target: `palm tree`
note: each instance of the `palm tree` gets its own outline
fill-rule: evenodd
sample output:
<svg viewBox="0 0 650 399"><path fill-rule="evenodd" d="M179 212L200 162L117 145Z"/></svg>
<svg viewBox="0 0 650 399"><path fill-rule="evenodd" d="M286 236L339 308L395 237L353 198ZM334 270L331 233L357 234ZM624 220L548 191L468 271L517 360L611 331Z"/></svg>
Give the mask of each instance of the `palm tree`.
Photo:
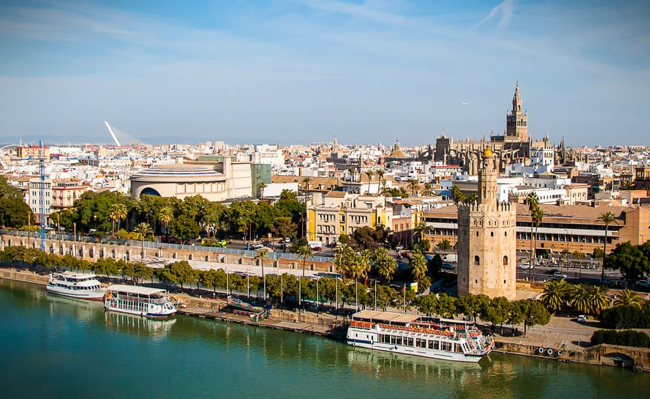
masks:
<svg viewBox="0 0 650 399"><path fill-rule="evenodd" d="M424 234L429 230L429 228L424 220L423 220L414 227L414 236L417 237L417 242L421 242Z"/></svg>
<svg viewBox="0 0 650 399"><path fill-rule="evenodd" d="M112 229L111 234L114 235L115 233L115 222L118 222L118 229L119 231L119 222L126 217L127 212L126 205L119 203L115 203L110 206L109 211L109 217L112 222Z"/></svg>
<svg viewBox="0 0 650 399"><path fill-rule="evenodd" d="M374 175L374 171L373 171L369 169L365 173L367 176L369 181L368 184L368 194L370 194L371 188L372 178Z"/></svg>
<svg viewBox="0 0 650 399"><path fill-rule="evenodd" d="M381 192L384 190L381 187L382 183L385 190L386 180L384 179L384 175L385 173L383 169L380 169L375 172L377 176L378 180L378 191Z"/></svg>
<svg viewBox="0 0 650 399"><path fill-rule="evenodd" d="M614 306L623 305L632 305L640 307L643 301L639 295L636 292L629 289L624 289L626 290L621 291L614 301Z"/></svg>
<svg viewBox="0 0 650 399"><path fill-rule="evenodd" d="M411 179L408 183L408 188L412 195L414 196L416 192L420 189L420 186L417 180L415 179Z"/></svg>
<svg viewBox="0 0 650 399"><path fill-rule="evenodd" d="M605 309L609 307L611 302L610 298L606 295L607 289L603 286L598 287L594 287L590 290L590 294L591 310L594 314L599 314Z"/></svg>
<svg viewBox="0 0 650 399"><path fill-rule="evenodd" d="M533 216L533 212L539 205L539 200L535 192L532 192L528 194L526 201L528 205L529 211L531 215L531 228L530 251L530 262L529 275L529 279L532 279L533 263L533 227L534 221Z"/></svg>
<svg viewBox="0 0 650 399"><path fill-rule="evenodd" d="M255 256L255 259L258 259L260 263L262 271L263 289L263 299L266 300L266 282L264 272L264 260L266 260L270 259L268 255L269 251L266 249L260 249Z"/></svg>
<svg viewBox="0 0 650 399"><path fill-rule="evenodd" d="M560 311L566 303L566 298L568 291L568 287L567 283L563 280L554 280L546 283L542 294L541 299L542 304L549 309L554 312Z"/></svg>
<svg viewBox="0 0 650 399"><path fill-rule="evenodd" d="M164 206L164 207L160 209L158 218L163 225L164 227L165 234L168 234L168 228L169 224L173 218L173 209L169 206Z"/></svg>
<svg viewBox="0 0 650 399"><path fill-rule="evenodd" d="M145 258L144 257L144 242L145 238L153 232L149 224L145 222L141 222L134 228L134 232L136 232L139 236L141 240L141 259Z"/></svg>
<svg viewBox="0 0 650 399"><path fill-rule="evenodd" d="M425 183L424 186L424 188L421 194L424 196L431 196L433 195L433 191L432 184L430 183Z"/></svg>
<svg viewBox="0 0 650 399"><path fill-rule="evenodd" d="M259 196L262 197L263 195L263 189L267 187L266 183L262 182L261 182L259 183L258 184Z"/></svg>
<svg viewBox="0 0 650 399"><path fill-rule="evenodd" d="M570 294L570 303L573 309L581 313L588 314L592 312L592 306L591 295L590 291L587 287L582 284L577 284L572 287Z"/></svg>
<svg viewBox="0 0 650 399"><path fill-rule="evenodd" d="M605 225L606 230L605 232L605 236L603 252L603 256L601 276L601 284L605 283L604 282L605 274L605 270L606 250L607 242L608 228L611 223L618 223L615 216L612 212L609 211L599 214L598 220L602 221Z"/></svg>
<svg viewBox="0 0 650 399"><path fill-rule="evenodd" d="M306 259L309 258L313 258L313 252L311 247L306 243L302 245L301 245L297 248L295 253L301 257L303 261L302 274L303 277L305 277L305 267Z"/></svg>
<svg viewBox="0 0 650 399"><path fill-rule="evenodd" d="M375 264L377 272L385 281L390 282L392 279L397 268L397 263L395 259L391 256L385 248L381 248L376 251L375 256Z"/></svg>
<svg viewBox="0 0 650 399"><path fill-rule="evenodd" d="M422 280L426 275L428 269L426 260L423 254L419 251L414 251L411 261L409 263L409 268L411 269L411 273L414 280L418 282Z"/></svg>

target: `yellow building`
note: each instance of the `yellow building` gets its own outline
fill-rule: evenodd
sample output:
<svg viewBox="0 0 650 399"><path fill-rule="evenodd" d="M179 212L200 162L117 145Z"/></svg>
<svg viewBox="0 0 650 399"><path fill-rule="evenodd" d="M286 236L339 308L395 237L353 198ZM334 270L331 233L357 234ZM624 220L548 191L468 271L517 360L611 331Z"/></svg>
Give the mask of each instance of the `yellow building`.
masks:
<svg viewBox="0 0 650 399"><path fill-rule="evenodd" d="M384 196L351 194L341 191L331 191L324 193L313 193L307 204L307 236L309 241L321 241L325 246L336 244L341 234L352 235L357 228L364 227L376 228L379 224L388 227L392 226L393 208L388 205Z"/></svg>

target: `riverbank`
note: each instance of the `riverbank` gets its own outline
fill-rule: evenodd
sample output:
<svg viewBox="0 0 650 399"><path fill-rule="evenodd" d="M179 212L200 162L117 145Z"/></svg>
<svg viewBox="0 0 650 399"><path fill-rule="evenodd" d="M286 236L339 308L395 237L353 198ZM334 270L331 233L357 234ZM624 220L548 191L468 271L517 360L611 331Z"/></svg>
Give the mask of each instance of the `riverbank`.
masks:
<svg viewBox="0 0 650 399"><path fill-rule="evenodd" d="M528 328L527 337L519 336L511 337L495 334L496 352L512 355L519 355L563 362L572 362L604 366L622 366L641 371L650 371L650 349L622 347L609 345L589 346L591 336L598 328L598 322L592 321L582 324L565 317L554 316L548 325ZM272 309L269 317L260 321L255 321L248 316L225 312L226 302L220 299L199 298L184 294L173 295L188 306L178 310L179 314L229 323L234 323L322 336L343 341L345 337L346 320L326 313L317 314L312 312L299 313L292 311ZM47 285L48 277L30 271L1 268L0 278L3 279L41 285Z"/></svg>

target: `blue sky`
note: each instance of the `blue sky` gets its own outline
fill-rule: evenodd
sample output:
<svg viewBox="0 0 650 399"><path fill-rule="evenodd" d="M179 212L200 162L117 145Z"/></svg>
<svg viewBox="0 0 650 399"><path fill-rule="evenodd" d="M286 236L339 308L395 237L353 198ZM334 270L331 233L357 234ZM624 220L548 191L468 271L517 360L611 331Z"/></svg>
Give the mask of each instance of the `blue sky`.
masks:
<svg viewBox="0 0 650 399"><path fill-rule="evenodd" d="M442 131L456 139L479 138L502 132L517 80L529 115L529 133L539 139L548 132L554 143L564 137L568 145L650 144L648 139L650 78L650 2L552 1L411 1L389 0L347 1L322 0L254 1L4 1L0 7L0 142L43 140L47 142L109 142L103 120L144 142L193 142L222 140L232 143L305 143L338 139L342 143L393 144L397 137L403 145L432 144Z"/></svg>

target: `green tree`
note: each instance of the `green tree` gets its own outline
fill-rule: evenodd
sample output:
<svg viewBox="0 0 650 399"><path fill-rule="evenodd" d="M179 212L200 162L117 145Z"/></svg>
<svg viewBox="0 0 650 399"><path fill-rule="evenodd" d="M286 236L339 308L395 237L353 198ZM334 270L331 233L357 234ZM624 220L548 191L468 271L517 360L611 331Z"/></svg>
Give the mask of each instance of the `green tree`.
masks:
<svg viewBox="0 0 650 399"><path fill-rule="evenodd" d="M452 198L454 202L457 207L460 203L464 203L466 199L465 195L460 189L457 185L453 185L452 188L451 192L452 194Z"/></svg>
<svg viewBox="0 0 650 399"><path fill-rule="evenodd" d="M546 308L541 303L537 301L520 300L515 302L515 305L519 310L522 316L524 325L524 338L526 335L528 327L532 327L536 325L546 325L550 320L550 315Z"/></svg>
<svg viewBox="0 0 650 399"><path fill-rule="evenodd" d="M592 287L590 291L590 297L591 309L593 313L597 315L601 313L605 309L609 307L611 302L610 298L606 295L607 289L603 286L598 287Z"/></svg>
<svg viewBox="0 0 650 399"><path fill-rule="evenodd" d="M490 303L490 298L485 295L481 294L477 295L469 294L468 295L461 297L456 300L456 306L459 312L467 316L472 316L474 324L476 324L476 320L479 316Z"/></svg>
<svg viewBox="0 0 650 399"><path fill-rule="evenodd" d="M163 232L167 235L169 232L169 223L173 220L174 216L173 209L171 206L163 206L165 207L161 208L158 214L158 220L162 223L163 227Z"/></svg>
<svg viewBox="0 0 650 399"><path fill-rule="evenodd" d="M295 252L301 259L302 257L302 277L305 277L305 266L307 258L313 258L313 252L309 244L305 244L298 246Z"/></svg>
<svg viewBox="0 0 650 399"><path fill-rule="evenodd" d="M415 196L418 191L420 190L420 186L417 180L415 179L411 179L408 183L408 189L413 197L414 196Z"/></svg>
<svg viewBox="0 0 650 399"><path fill-rule="evenodd" d="M144 258L144 240L145 240L147 236L151 235L153 232L150 226L150 225L145 222L141 222L134 228L134 232L138 234L141 241L141 258Z"/></svg>
<svg viewBox="0 0 650 399"><path fill-rule="evenodd" d="M421 251L415 251L412 255L411 259L409 263L409 267L411 271L411 275L414 281L421 282L426 275L428 270L428 266L425 258Z"/></svg>
<svg viewBox="0 0 650 399"><path fill-rule="evenodd" d="M625 305L629 305L636 306L640 308L643 301L637 292L628 289L626 289L619 292L614 301L614 306Z"/></svg>
<svg viewBox="0 0 650 399"><path fill-rule="evenodd" d="M389 253L385 248L381 248L376 251L374 255L375 262L375 266L378 275L382 277L386 282L390 282L393 278L394 275L397 270L397 262Z"/></svg>
<svg viewBox="0 0 650 399"><path fill-rule="evenodd" d="M377 285L377 305L384 311L394 303L398 299L398 294L396 290L389 286L385 285Z"/></svg>
<svg viewBox="0 0 650 399"><path fill-rule="evenodd" d="M434 193L433 188L431 183L425 183L424 185L424 189L423 189L421 194L424 196L432 196Z"/></svg>
<svg viewBox="0 0 650 399"><path fill-rule="evenodd" d="M275 219L271 228L272 233L276 236L281 238L296 237L297 235L297 224L293 223L291 217L286 216L282 216Z"/></svg>
<svg viewBox="0 0 650 399"><path fill-rule="evenodd" d="M481 319L494 325L499 325L501 330L501 334L503 334L503 324L509 322L511 318L513 309L513 304L506 297L498 297L491 300L490 303L485 305L485 309L481 310ZM518 324L517 322L512 324Z"/></svg>
<svg viewBox="0 0 650 399"><path fill-rule="evenodd" d="M614 250L606 257L606 264L608 268L618 269L630 286L643 277L645 274L650 272L650 257L647 256L645 249L650 250L650 244L647 242L641 246L633 245L629 242L617 244Z"/></svg>
<svg viewBox="0 0 650 399"><path fill-rule="evenodd" d="M416 306L420 312L430 316L437 313L438 307L438 299L435 293L430 293L427 295L422 295L416 298Z"/></svg>
<svg viewBox="0 0 650 399"><path fill-rule="evenodd" d="M437 244L438 249L439 249L444 252L446 252L450 250L451 248L451 244L449 240L447 239L443 239L442 241Z"/></svg>
<svg viewBox="0 0 650 399"><path fill-rule="evenodd" d="M599 220L605 224L605 238L603 248L603 258L601 270L601 284L605 283L604 282L605 276L605 269L606 251L608 235L608 229L611 223L618 223L615 216L612 212L609 211L602 213L598 216L598 220Z"/></svg>
<svg viewBox="0 0 650 399"><path fill-rule="evenodd" d="M450 318L458 314L456 306L456 297L449 296L445 293L442 293L438 299L438 307L437 311L439 315L446 318Z"/></svg>
<svg viewBox="0 0 650 399"><path fill-rule="evenodd" d="M588 288L582 284L573 285L569 294L570 303L573 309L578 312L586 314L590 314L592 311L591 304L591 300L590 293Z"/></svg>
<svg viewBox="0 0 650 399"><path fill-rule="evenodd" d="M541 299L542 304L548 309L554 313L562 310L567 301L567 297L569 290L567 283L563 280L553 280L546 283L545 284Z"/></svg>

